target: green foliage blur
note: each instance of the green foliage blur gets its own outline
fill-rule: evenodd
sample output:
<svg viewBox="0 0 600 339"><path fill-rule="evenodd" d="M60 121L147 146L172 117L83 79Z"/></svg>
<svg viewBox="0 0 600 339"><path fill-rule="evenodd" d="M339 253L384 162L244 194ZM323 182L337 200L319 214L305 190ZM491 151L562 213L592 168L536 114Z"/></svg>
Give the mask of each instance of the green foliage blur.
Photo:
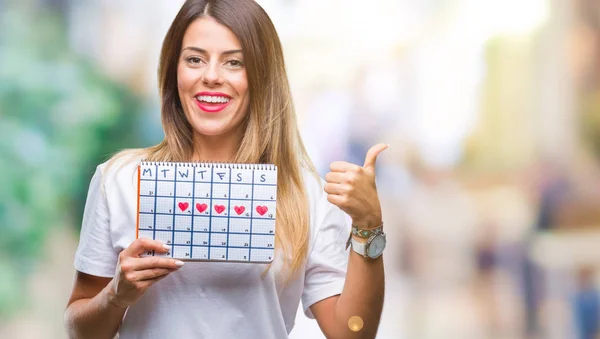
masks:
<svg viewBox="0 0 600 339"><path fill-rule="evenodd" d="M121 148L140 147L141 137L135 127L142 111L141 101L126 88L108 79L90 63L69 50L65 22L61 15L46 8L27 6L27 2L17 2L10 8L2 8L0 14L0 318L8 316L29 302L25 294L25 280L37 263L46 238L53 228L70 226L79 227L89 182L96 166Z"/></svg>

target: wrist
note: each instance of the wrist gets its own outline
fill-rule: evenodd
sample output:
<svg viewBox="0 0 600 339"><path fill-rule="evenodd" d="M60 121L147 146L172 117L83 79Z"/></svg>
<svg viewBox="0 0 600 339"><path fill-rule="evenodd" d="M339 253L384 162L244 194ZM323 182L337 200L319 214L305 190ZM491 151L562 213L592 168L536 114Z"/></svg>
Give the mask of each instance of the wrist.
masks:
<svg viewBox="0 0 600 339"><path fill-rule="evenodd" d="M353 225L351 229L351 233L353 238L361 242L365 242L372 237L383 233L383 223L378 226L374 228L367 228L369 229L361 228L356 227L358 226Z"/></svg>
<svg viewBox="0 0 600 339"><path fill-rule="evenodd" d="M375 259L380 257L386 245L386 236L379 227L378 231L373 231L368 239L362 236L351 234L348 240L347 247L351 246L353 251L362 256L366 258Z"/></svg>
<svg viewBox="0 0 600 339"><path fill-rule="evenodd" d="M365 243L369 240L368 239L354 235L352 235L352 239L353 239L361 243Z"/></svg>
<svg viewBox="0 0 600 339"><path fill-rule="evenodd" d="M352 226L353 226L359 229L372 229L380 227L382 224L382 219L380 218L368 218L364 219L352 219Z"/></svg>
<svg viewBox="0 0 600 339"><path fill-rule="evenodd" d="M105 290L106 300L109 307L116 309L127 309L128 305L125 304L121 301L120 301L118 296L115 290L114 283L115 283L114 279L106 286Z"/></svg>

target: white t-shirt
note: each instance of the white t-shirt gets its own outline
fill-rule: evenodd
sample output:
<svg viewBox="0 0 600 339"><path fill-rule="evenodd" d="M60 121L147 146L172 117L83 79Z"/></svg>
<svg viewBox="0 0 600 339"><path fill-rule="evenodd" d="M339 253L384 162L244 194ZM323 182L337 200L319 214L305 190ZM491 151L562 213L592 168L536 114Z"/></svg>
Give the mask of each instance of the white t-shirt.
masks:
<svg viewBox="0 0 600 339"><path fill-rule="evenodd" d="M140 338L237 338L276 339L287 338L294 325L295 317L301 298L306 316L313 318L309 307L318 301L342 293L348 258L345 244L350 228L347 215L338 208L327 201L322 185L313 175L305 171L304 178L310 209L310 238L308 259L296 278L284 285L278 274L281 268L281 258L276 258L267 274L263 275L266 264L201 262L188 262L180 269L149 288L139 301L128 309L119 332L121 339ZM119 252L128 247L136 238L137 190L137 166L139 159L124 161L117 161L106 170L106 163L99 165L91 181L85 208L79 246L75 256L75 267L78 271L99 277L114 277Z"/></svg>

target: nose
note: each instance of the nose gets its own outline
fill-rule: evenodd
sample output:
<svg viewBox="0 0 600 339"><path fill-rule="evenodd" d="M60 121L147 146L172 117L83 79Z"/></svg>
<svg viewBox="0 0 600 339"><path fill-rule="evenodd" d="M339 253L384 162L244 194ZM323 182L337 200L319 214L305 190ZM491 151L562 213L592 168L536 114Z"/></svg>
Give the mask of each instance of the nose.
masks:
<svg viewBox="0 0 600 339"><path fill-rule="evenodd" d="M222 71L218 62L210 62L204 69L204 73L202 77L203 83L208 86L214 86L219 85L223 83L223 78L221 72Z"/></svg>

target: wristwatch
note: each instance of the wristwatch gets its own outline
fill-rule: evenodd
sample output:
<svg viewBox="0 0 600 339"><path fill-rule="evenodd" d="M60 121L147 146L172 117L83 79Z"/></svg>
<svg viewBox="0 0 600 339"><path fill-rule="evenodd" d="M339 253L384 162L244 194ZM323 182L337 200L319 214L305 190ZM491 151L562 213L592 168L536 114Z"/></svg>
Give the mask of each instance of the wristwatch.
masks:
<svg viewBox="0 0 600 339"><path fill-rule="evenodd" d="M366 258L376 259L381 256L386 246L386 236L382 229L383 224L378 227L373 229L358 229L357 227L353 226L346 245L346 250L350 245L354 251ZM353 238L352 235L367 239L366 242L361 242Z"/></svg>

